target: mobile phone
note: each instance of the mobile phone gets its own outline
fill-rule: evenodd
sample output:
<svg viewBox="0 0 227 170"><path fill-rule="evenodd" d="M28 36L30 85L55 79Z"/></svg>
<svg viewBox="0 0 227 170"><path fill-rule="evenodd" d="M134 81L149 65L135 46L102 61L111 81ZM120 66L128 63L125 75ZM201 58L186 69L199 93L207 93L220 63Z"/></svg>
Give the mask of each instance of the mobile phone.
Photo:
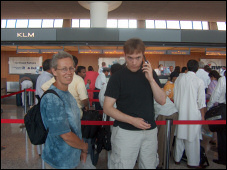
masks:
<svg viewBox="0 0 227 170"><path fill-rule="evenodd" d="M145 63L148 63L148 61L145 56L144 54L143 57L145 61Z"/></svg>

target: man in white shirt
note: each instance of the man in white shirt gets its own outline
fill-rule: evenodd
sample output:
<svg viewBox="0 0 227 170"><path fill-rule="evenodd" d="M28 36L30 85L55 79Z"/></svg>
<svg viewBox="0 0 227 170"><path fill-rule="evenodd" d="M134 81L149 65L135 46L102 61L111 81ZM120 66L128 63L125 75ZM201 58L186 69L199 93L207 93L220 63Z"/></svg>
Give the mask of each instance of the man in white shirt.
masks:
<svg viewBox="0 0 227 170"><path fill-rule="evenodd" d="M163 70L164 72L164 69L162 64L161 64L157 67L159 68L154 69L154 70L158 76L160 76L162 72Z"/></svg>
<svg viewBox="0 0 227 170"><path fill-rule="evenodd" d="M206 107L205 98L204 82L199 78L195 74L199 66L198 61L194 60L189 60L187 64L188 72L180 77L179 76L175 82L174 91L174 103L178 110L179 116L179 120L204 120L205 108ZM200 139L202 139L201 130L201 125L176 125L176 136L175 149L174 158L177 165L180 161L184 151L185 150L187 157L187 166L190 168L202 168L199 166L200 160Z"/></svg>
<svg viewBox="0 0 227 170"><path fill-rule="evenodd" d="M196 76L203 80L204 84L204 88L207 89L209 84L210 84L211 80L210 81L209 73L204 70L204 63L200 61L199 64L199 68L197 72L196 71Z"/></svg>
<svg viewBox="0 0 227 170"><path fill-rule="evenodd" d="M102 62L102 66L99 70L98 72L99 74L103 73L103 67L104 69L106 67L106 63L104 62Z"/></svg>
<svg viewBox="0 0 227 170"><path fill-rule="evenodd" d="M104 67L103 70L103 72L99 74L99 75L96 80L95 85L95 90L100 90L103 85L107 83L106 75L107 77L110 71L110 68L106 67ZM95 102L95 109L98 110L103 110L99 102ZM94 99L98 99L99 97L99 92L94 92Z"/></svg>
<svg viewBox="0 0 227 170"><path fill-rule="evenodd" d="M43 71L38 77L36 81L36 90L35 94L39 96L41 99L41 95L42 96L44 92L41 87L44 83L50 80L53 76L50 67L51 69L51 59L46 59L43 63ZM38 101L36 98L36 103L38 103Z"/></svg>

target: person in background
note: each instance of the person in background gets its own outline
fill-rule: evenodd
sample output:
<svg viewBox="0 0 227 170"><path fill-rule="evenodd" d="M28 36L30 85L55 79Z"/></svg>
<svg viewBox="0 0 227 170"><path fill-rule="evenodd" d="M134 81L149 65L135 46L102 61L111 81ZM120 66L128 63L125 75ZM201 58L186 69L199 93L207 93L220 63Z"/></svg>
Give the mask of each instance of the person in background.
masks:
<svg viewBox="0 0 227 170"><path fill-rule="evenodd" d="M33 83L30 77L25 77L27 76L23 77L19 80L20 89L22 90L31 88L32 90L33 86ZM24 92L22 92L22 97L21 95L22 101L22 106L25 106L24 99Z"/></svg>
<svg viewBox="0 0 227 170"><path fill-rule="evenodd" d="M154 99L154 106L156 121L164 121L167 119L178 120L178 111L174 104L169 98L167 95L166 101L167 102L163 105L158 104ZM162 125L157 125L158 131L158 147L159 163L158 167L155 169L163 169L164 161L164 155L165 141L168 140L164 137L166 136L165 133L166 127ZM171 129L170 149L170 151L172 151L172 147L174 136L175 129L176 125L173 125ZM173 155L172 153L171 155Z"/></svg>
<svg viewBox="0 0 227 170"><path fill-rule="evenodd" d="M204 68L205 71L209 73L212 71L212 70L209 65L205 65Z"/></svg>
<svg viewBox="0 0 227 170"><path fill-rule="evenodd" d="M42 155L42 159L44 160L46 169L75 169L78 165L80 161L86 162L87 155L88 149L88 143L83 142L81 133L80 112L76 100L68 90L68 85L72 82L75 69L75 65L71 54L70 54L63 51L53 55L51 63L52 67L52 72L55 78L55 82L48 88L54 90L59 96L59 97L54 94L49 93L44 96L41 101L40 107L41 115L45 128L49 130L47 137Z"/></svg>
<svg viewBox="0 0 227 170"><path fill-rule="evenodd" d="M224 74L226 70L226 66L222 66L222 68L220 70L220 75L223 76L224 76Z"/></svg>
<svg viewBox="0 0 227 170"><path fill-rule="evenodd" d="M101 107L103 107L104 101L105 96L104 95L106 90L107 84L106 84L102 85L102 86L100 90L99 96L99 100ZM124 67L121 64L117 63L116 63L112 65L110 70L110 74L111 76ZM109 166L111 150L109 151L108 152L108 161L107 165ZM107 116L104 112L103 115L103 120L107 121ZM114 121L115 119L111 117L110 117L109 121ZM111 125L110 130L112 133L112 128L113 128ZM116 107L116 102L114 105L115 109Z"/></svg>
<svg viewBox="0 0 227 170"><path fill-rule="evenodd" d="M177 78L179 75L179 73L177 72L172 72L170 76L170 80L168 81L167 82L164 86L163 89L166 93L166 94L170 99L171 100L173 101L174 91L174 83Z"/></svg>
<svg viewBox="0 0 227 170"><path fill-rule="evenodd" d="M96 80L95 85L95 90L100 90L103 85L107 83L107 79L106 78L108 75L110 71L110 68L106 67L103 68L103 73L99 74L99 75ZM103 110L99 102L95 102L95 110ZM98 99L99 97L99 92L94 92L94 99Z"/></svg>
<svg viewBox="0 0 227 170"><path fill-rule="evenodd" d="M35 95L36 93L36 97L35 101L37 105L38 101L42 96L44 92L41 87L44 83L48 81L53 77L51 69L51 59L47 59L43 62L42 67L43 65L43 71L38 77L36 81L36 90ZM37 150L39 155L41 155L40 146L41 145L37 145ZM42 146L44 146L43 144Z"/></svg>
<svg viewBox="0 0 227 170"><path fill-rule="evenodd" d="M208 75L209 73L204 70L204 64L201 60L199 63L199 68L197 72L196 71L196 76L203 80L204 84L204 90L207 91L208 86L210 83L210 77Z"/></svg>
<svg viewBox="0 0 227 170"><path fill-rule="evenodd" d="M208 87L206 96L206 100L209 101L212 93L213 93L214 90L218 82L218 80L221 76L220 75L216 70L212 70L209 74L209 76L211 80L211 82ZM209 141L210 144L215 145L216 145L217 141L216 143L217 139L217 133L215 132L213 132L212 140ZM217 102L213 105L218 105L218 102Z"/></svg>
<svg viewBox="0 0 227 170"><path fill-rule="evenodd" d="M223 76L218 79L218 82L214 90L211 95L210 100L207 104L208 111L211 107L213 107L216 102L221 103L227 104L226 103L226 71ZM226 165L226 124L222 131L217 131L217 135L218 149L218 159L214 159L213 161L214 163ZM225 115L226 113L226 106L225 108Z"/></svg>
<svg viewBox="0 0 227 170"><path fill-rule="evenodd" d="M174 71L174 67L173 66L169 66L170 73L172 73Z"/></svg>
<svg viewBox="0 0 227 170"><path fill-rule="evenodd" d="M97 78L99 74L98 72L94 71L93 67L91 65L90 67L89 65L88 70L86 73L86 78L85 76L84 81L86 85L87 89L88 89L87 85L88 87L88 83L89 85L89 89L91 90L95 90L95 83ZM88 95L89 99L93 99L93 92L88 92ZM90 102L90 106L92 106L92 102ZM89 80L90 80L90 84L89 84Z"/></svg>
<svg viewBox="0 0 227 170"><path fill-rule="evenodd" d="M158 76L162 75L162 71L164 71L163 65L161 63L156 70L155 68L154 70Z"/></svg>
<svg viewBox="0 0 227 170"><path fill-rule="evenodd" d="M80 76L84 79L86 76L86 67L82 66L77 66L76 73L76 74Z"/></svg>
<svg viewBox="0 0 227 170"><path fill-rule="evenodd" d="M99 70L98 72L100 75L103 71L103 68L107 67L105 62L102 62L102 66Z"/></svg>
<svg viewBox="0 0 227 170"><path fill-rule="evenodd" d="M88 108L89 99L88 98L87 92L84 81L80 76L76 75L76 73L74 73L72 82L70 83L68 87L69 87L69 91L73 96L76 100L79 108L80 108L81 114L81 119L83 115L83 111L82 108L85 108L86 111ZM54 77L48 81L47 82L43 84L41 88L45 91L55 82L55 78ZM74 55L73 58L75 65L75 69L78 63L78 60Z"/></svg>
<svg viewBox="0 0 227 170"><path fill-rule="evenodd" d="M43 69L43 71L38 77L36 81L36 90L35 94L39 96L36 97L42 98L40 97L42 96L44 92L41 87L44 83L48 81L52 78L53 78L53 76L51 70L51 59L46 59L43 63L42 65ZM38 103L38 99L36 99L36 103Z"/></svg>
<svg viewBox="0 0 227 170"><path fill-rule="evenodd" d="M205 108L206 108L205 97L204 83L201 79L197 77L195 73L197 72L199 65L198 61L194 60L189 60L187 63L188 72L184 75L176 79L174 87L174 103L178 111L179 115L179 120L204 120ZM174 159L176 164L180 164L180 161L182 157L184 149L187 157L187 166L190 168L202 168L200 165L200 139L202 139L201 129L201 125L176 125L176 135L175 146Z"/></svg>
<svg viewBox="0 0 227 170"><path fill-rule="evenodd" d="M139 167L141 169L155 169L157 165L157 129L154 117L154 98L159 104L164 105L166 101L166 95L161 86L157 74L153 70L149 61L143 64L143 57L145 50L145 45L141 39L133 38L126 41L123 48L126 62L126 66L111 76L107 85L103 107L104 113L115 119L112 131L111 140L112 152L111 154L108 169L133 169L138 157ZM113 107L116 102L117 108Z"/></svg>
<svg viewBox="0 0 227 170"><path fill-rule="evenodd" d="M220 75L216 70L212 70L209 74L209 76L211 81L209 85L208 86L207 92L206 95L206 99L209 100L211 96L211 95L215 88L218 82L218 80L221 76Z"/></svg>

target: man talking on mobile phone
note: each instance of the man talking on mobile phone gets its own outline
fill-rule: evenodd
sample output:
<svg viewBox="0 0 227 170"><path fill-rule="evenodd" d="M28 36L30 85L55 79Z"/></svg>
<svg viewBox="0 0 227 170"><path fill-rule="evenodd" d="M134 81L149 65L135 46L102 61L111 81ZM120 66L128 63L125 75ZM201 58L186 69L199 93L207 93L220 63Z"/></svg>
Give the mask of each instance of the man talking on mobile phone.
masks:
<svg viewBox="0 0 227 170"><path fill-rule="evenodd" d="M155 169L157 165L157 129L155 121L154 108L154 98L159 104L164 105L166 101L166 95L161 86L157 75L153 70L149 61L145 62L142 68L141 67L143 60L145 50L145 46L142 40L135 38L133 38L126 41L123 48L126 62L126 67L123 68L110 77L105 94L104 104L103 109L106 114L115 119L111 139L112 151L109 162L108 168L113 169L133 169L135 165L138 156L139 166L140 169ZM117 108L113 108L116 101Z"/></svg>

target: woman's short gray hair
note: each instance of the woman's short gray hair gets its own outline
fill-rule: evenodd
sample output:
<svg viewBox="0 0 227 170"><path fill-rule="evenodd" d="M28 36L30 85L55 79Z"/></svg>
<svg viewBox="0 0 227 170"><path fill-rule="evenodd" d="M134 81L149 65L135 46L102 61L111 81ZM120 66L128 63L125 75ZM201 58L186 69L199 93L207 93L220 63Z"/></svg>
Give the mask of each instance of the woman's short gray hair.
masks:
<svg viewBox="0 0 227 170"><path fill-rule="evenodd" d="M72 55L64 51L61 51L57 53L52 56L51 65L51 67L55 69L56 71L57 67L57 61L60 59L67 58L71 58L73 62L74 67L75 65L75 63L74 63Z"/></svg>

